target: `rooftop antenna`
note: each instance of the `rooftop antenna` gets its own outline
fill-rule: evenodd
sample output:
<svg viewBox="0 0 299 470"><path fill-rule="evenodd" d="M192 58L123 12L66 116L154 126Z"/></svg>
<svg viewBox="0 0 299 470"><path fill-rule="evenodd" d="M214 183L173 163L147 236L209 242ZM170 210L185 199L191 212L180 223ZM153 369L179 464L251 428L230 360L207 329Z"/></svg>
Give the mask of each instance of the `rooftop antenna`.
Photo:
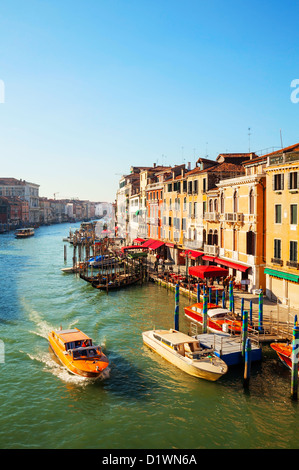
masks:
<svg viewBox="0 0 299 470"><path fill-rule="evenodd" d="M282 134L281 128L280 130L280 136L281 144L281 148L283 148Z"/></svg>
<svg viewBox="0 0 299 470"><path fill-rule="evenodd" d="M248 134L249 146L249 154L250 152L250 139L251 133L251 129L249 126L248 130Z"/></svg>

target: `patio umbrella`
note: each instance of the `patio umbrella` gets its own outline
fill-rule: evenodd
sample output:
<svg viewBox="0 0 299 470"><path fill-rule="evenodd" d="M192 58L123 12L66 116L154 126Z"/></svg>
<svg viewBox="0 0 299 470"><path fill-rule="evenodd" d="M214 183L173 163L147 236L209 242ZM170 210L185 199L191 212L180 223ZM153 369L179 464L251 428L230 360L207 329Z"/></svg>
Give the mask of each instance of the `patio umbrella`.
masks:
<svg viewBox="0 0 299 470"><path fill-rule="evenodd" d="M228 274L228 270L224 268L216 266L206 266L203 265L199 266L195 266L189 267L188 271L190 275L201 278L201 279L221 277L226 277Z"/></svg>

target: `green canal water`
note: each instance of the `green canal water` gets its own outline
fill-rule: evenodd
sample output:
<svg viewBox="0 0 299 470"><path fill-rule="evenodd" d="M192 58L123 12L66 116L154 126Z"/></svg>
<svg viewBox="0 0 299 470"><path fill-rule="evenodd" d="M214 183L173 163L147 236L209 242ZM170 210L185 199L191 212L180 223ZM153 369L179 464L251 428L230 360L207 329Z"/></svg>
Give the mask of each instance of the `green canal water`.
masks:
<svg viewBox="0 0 299 470"><path fill-rule="evenodd" d="M12 233L0 236L0 336L2 352L0 367L0 449L205 449L298 448L298 429L299 403L290 399L291 373L283 368L270 348L263 348L263 361L259 364L252 364L249 390L243 390L243 367L231 368L225 377L213 383L191 377L181 372L146 348L143 344L141 334L143 330L159 327L174 327L174 293L151 283L108 294L99 292L77 276L61 274L64 266L63 237L68 235L69 224L37 228L35 237L25 240L17 240ZM61 326L65 328L78 327L102 345L111 363L110 378L90 383L87 379L72 376L55 360L48 346L47 335L50 330ZM188 321L184 316L183 309L189 299L180 296L180 329L188 332ZM68 246L68 266L72 261L72 247Z"/></svg>

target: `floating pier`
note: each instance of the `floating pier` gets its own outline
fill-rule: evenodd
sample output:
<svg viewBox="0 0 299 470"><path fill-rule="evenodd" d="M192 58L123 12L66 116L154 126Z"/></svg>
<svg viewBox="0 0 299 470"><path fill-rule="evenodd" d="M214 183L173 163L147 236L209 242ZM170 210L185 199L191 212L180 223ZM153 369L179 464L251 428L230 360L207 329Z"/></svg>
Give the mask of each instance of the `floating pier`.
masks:
<svg viewBox="0 0 299 470"><path fill-rule="evenodd" d="M231 336L227 333L211 334L208 333L196 335L196 337L200 342L204 346L208 348L212 348L217 356L226 362L227 366L231 366L240 364L244 364L243 345L241 337L237 336ZM258 361L262 361L262 350L259 345L252 341L251 344L251 362Z"/></svg>

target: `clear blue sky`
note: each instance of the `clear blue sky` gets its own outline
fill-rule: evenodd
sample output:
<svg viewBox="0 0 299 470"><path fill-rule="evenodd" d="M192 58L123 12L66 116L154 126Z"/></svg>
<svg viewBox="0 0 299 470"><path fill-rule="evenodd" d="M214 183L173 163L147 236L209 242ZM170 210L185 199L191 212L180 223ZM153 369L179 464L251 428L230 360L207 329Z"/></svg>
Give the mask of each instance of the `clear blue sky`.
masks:
<svg viewBox="0 0 299 470"><path fill-rule="evenodd" d="M284 147L299 142L298 124L299 105L291 102L291 81L299 77L299 7L297 1L263 1L138 0L0 0L0 79L5 83L5 100L0 105L0 140L1 176L21 178L40 184L40 196L75 197L93 200L114 200L120 175L129 172L130 165L150 166L154 163L176 165L206 155L213 159L221 152L247 152L249 148L248 128L251 128L250 147L252 151L280 146L280 128Z"/></svg>

